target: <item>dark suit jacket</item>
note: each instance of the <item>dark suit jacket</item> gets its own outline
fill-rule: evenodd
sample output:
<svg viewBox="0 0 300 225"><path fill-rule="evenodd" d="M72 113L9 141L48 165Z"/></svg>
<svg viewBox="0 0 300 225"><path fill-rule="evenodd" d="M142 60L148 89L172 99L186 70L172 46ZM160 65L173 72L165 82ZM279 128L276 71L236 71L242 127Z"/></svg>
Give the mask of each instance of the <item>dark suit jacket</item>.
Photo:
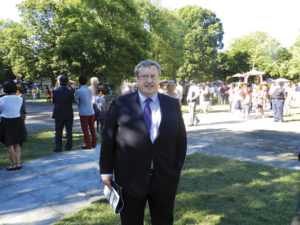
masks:
<svg viewBox="0 0 300 225"><path fill-rule="evenodd" d="M53 101L54 106L52 118L55 119L60 120L64 120L73 119L73 109L72 105L74 98L74 90L67 88L69 87L62 86L52 91Z"/></svg>
<svg viewBox="0 0 300 225"><path fill-rule="evenodd" d="M162 116L158 135L153 145L147 131L140 105L138 92L120 96L112 102L106 119L103 134L100 157L100 170L101 174L105 174L114 173L116 182L120 184L125 192L136 197L141 198L145 195L150 178L149 174L151 167L151 159L153 159L155 176L154 179L161 191L176 193L181 170L185 159L187 145L186 132L178 100L162 94L158 94L160 104L161 116Z"/></svg>

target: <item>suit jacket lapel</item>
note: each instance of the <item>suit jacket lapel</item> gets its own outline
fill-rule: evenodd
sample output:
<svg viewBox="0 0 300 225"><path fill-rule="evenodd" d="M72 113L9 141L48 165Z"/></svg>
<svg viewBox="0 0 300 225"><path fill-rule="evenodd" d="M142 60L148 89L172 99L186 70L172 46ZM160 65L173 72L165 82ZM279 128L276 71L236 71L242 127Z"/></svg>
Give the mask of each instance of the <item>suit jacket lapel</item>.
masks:
<svg viewBox="0 0 300 225"><path fill-rule="evenodd" d="M160 106L161 116L161 120L160 125L158 131L157 138L156 136L155 142L159 137L160 135L163 131L164 130L167 123L167 108L165 104L164 98L163 98L162 94L158 93L158 97Z"/></svg>

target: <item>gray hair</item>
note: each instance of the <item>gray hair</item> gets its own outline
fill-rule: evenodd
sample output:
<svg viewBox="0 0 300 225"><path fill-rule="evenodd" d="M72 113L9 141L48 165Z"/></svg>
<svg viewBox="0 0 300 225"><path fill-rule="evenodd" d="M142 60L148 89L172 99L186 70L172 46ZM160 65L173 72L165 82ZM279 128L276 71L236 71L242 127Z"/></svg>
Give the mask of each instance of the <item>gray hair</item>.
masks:
<svg viewBox="0 0 300 225"><path fill-rule="evenodd" d="M96 77L92 77L90 81L91 81L91 83L92 85L95 81L98 85L98 78Z"/></svg>
<svg viewBox="0 0 300 225"><path fill-rule="evenodd" d="M148 67L155 66L157 69L159 74L158 74L160 77L161 73L161 68L160 64L154 61L150 60L143 60L145 61L141 61L135 68L135 71L134 72L136 77L138 77L139 69L142 67Z"/></svg>

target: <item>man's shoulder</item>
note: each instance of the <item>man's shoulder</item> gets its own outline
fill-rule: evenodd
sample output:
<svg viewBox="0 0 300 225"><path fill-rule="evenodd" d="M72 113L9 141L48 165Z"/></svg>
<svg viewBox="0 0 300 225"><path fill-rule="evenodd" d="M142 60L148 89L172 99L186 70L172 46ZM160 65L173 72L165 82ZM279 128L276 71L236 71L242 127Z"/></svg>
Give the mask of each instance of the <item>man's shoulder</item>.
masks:
<svg viewBox="0 0 300 225"><path fill-rule="evenodd" d="M82 87L78 88L75 92L75 93L79 94L84 92L84 88Z"/></svg>
<svg viewBox="0 0 300 225"><path fill-rule="evenodd" d="M160 101L163 101L167 103L168 104L174 104L178 103L178 99L177 99L173 97L171 97L165 94L162 94L158 93L158 94Z"/></svg>
<svg viewBox="0 0 300 225"><path fill-rule="evenodd" d="M69 89L68 87L63 86L58 88L53 90L52 92L55 93L66 93L67 92L72 93L75 91L73 89Z"/></svg>

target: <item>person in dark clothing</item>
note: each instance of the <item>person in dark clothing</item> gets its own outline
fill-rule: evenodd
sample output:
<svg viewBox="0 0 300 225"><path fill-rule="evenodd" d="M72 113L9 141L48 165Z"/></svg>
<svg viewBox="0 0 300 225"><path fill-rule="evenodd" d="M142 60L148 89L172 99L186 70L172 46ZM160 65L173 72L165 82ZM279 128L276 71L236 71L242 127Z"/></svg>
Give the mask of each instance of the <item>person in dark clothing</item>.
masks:
<svg viewBox="0 0 300 225"><path fill-rule="evenodd" d="M47 85L46 88L46 94L47 102L51 102L51 91L49 87Z"/></svg>
<svg viewBox="0 0 300 225"><path fill-rule="evenodd" d="M274 121L277 122L283 122L283 111L284 103L286 96L286 92L283 87L284 86L284 82L279 82L274 88L270 90L270 93L272 101L272 106L274 117Z"/></svg>
<svg viewBox="0 0 300 225"><path fill-rule="evenodd" d="M151 214L151 222L155 225L169 225L173 224L173 216L174 202L182 168L186 154L187 144L187 140L185 127L180 107L179 101L164 94L158 93L159 81L159 77L161 73L161 68L159 64L153 61L146 60L139 63L136 67L135 72L138 89L136 92L119 96L118 98L114 99L107 114L102 139L100 159L100 166L101 178L104 184L111 188L111 181L114 175L116 183L122 186L124 197L124 207L120 213L122 225L140 225L144 224L144 213L146 202L148 202Z"/></svg>
<svg viewBox="0 0 300 225"><path fill-rule="evenodd" d="M74 98L74 90L68 87L67 87L69 80L67 76L60 76L59 80L60 86L56 89L52 91L53 101L54 106L52 118L55 119L55 141L56 145L54 151L57 152L62 152L62 138L63 128L66 127L67 138L67 142L64 150L70 151L72 148L72 136L73 116L74 118L72 105Z"/></svg>

